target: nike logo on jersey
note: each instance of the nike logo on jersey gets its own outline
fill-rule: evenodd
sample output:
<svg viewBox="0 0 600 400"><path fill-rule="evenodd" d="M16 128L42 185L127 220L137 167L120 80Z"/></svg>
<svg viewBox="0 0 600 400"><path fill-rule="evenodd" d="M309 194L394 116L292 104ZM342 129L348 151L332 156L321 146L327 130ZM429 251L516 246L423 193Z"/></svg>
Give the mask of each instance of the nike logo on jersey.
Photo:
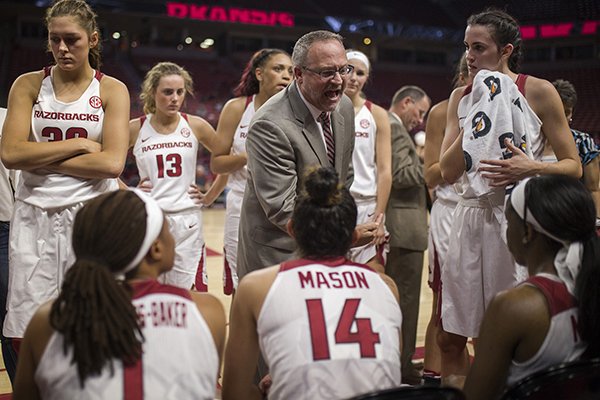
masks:
<svg viewBox="0 0 600 400"><path fill-rule="evenodd" d="M196 223L189 225L189 227L187 228L191 229L195 227L196 225L197 227L197 223Z"/></svg>
<svg viewBox="0 0 600 400"><path fill-rule="evenodd" d="M149 138L150 137L145 137L147 138L142 138L141 141L142 143L146 142Z"/></svg>
<svg viewBox="0 0 600 400"><path fill-rule="evenodd" d="M250 125L240 125L240 129L243 129L249 126Z"/></svg>

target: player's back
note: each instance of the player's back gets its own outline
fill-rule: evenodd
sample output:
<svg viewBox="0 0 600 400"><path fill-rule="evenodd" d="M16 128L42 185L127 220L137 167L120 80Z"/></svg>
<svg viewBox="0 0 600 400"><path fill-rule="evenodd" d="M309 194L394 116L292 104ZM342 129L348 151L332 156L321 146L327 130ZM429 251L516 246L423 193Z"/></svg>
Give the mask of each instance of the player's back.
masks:
<svg viewBox="0 0 600 400"><path fill-rule="evenodd" d="M330 261L298 260L283 263L279 272L264 301L257 324L261 349L269 366L273 384L269 393L269 399L328 399L345 398L376 389L382 389L401 385L399 344L402 318L398 303L386 283L369 267L338 258Z"/></svg>
<svg viewBox="0 0 600 400"><path fill-rule="evenodd" d="M63 351L63 335L57 332L53 334L43 354L35 376L36 381L43 399L107 399L181 399L188 398L212 400L215 396L219 359L213 338L207 325L188 292L182 289L160 284L152 279L134 283L133 303L139 316L144 338L142 359L135 365L124 368L121 361L113 361L114 374L111 374L110 366L106 365L99 376L88 377L83 388L79 384L76 366L71 363L73 348L69 348L66 356Z"/></svg>

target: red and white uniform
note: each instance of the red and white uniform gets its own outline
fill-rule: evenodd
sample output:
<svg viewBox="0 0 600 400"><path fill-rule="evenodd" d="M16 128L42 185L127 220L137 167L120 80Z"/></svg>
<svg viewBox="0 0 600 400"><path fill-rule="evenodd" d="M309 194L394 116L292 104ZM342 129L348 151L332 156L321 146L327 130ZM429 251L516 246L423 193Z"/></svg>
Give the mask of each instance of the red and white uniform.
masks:
<svg viewBox="0 0 600 400"><path fill-rule="evenodd" d="M440 184L435 189L435 199L430 212L428 243L428 250L429 270L428 283L432 290L437 293L441 290L441 270L448 251L449 246L450 234L454 211L459 199L458 195L452 186L447 184Z"/></svg>
<svg viewBox="0 0 600 400"><path fill-rule="evenodd" d="M322 399L345 398L374 390L395 387L401 384L399 343L402 317L398 303L389 288L379 275L367 266L353 263L343 258L328 261L300 260L284 262L264 301L257 323L260 347L270 371L273 383L269 393L269 399Z"/></svg>
<svg viewBox="0 0 600 400"><path fill-rule="evenodd" d="M247 168L244 164L242 168L230 174L228 180L227 186L229 190L226 199L226 207L224 231L224 264L223 281L225 294L230 294L236 289L238 284L237 267L237 255L239 224L242 204L247 178ZM254 95L247 97L245 110L235 131L231 151L233 155L244 153L246 152L245 144L248 131L251 120L255 113Z"/></svg>
<svg viewBox="0 0 600 400"><path fill-rule="evenodd" d="M141 127L133 151L141 180L148 179L152 185L151 196L157 201L165 213L176 243L174 268L161 277L162 282L189 290L195 282L198 290L206 291L205 247L202 228L202 215L199 207L192 200L187 192L191 184L195 183L197 156L199 143L187 120L187 114L180 113L179 123L173 132L166 134L158 133L151 125L152 115L150 114L140 119Z"/></svg>
<svg viewBox="0 0 600 400"><path fill-rule="evenodd" d="M551 319L550 326L544 340L537 353L531 358L524 362L517 362L513 360L509 369L507 384L510 385L531 374L556 364L575 360L586 350L586 343L582 341L578 328L578 312L577 301L568 291L564 283L555 275L542 273L526 280L523 284L534 286L545 296Z"/></svg>
<svg viewBox="0 0 600 400"><path fill-rule="evenodd" d="M489 186L487 179L481 176L479 161L485 159L504 159L511 156L504 143L505 138L512 140L514 144L524 150L531 158L539 159L543 152L544 140L540 132L541 122L529 105L524 94L524 80L520 74L516 83L508 76L499 72L482 70L476 75L471 86L466 87L458 107L459 126L463 129L463 151L465 155L466 170L454 186L460 198L454 212L449 242L449 250L441 272L442 280L441 313L443 330L466 337L477 337L482 319L488 304L499 291L511 288L524 279L523 268L517 266L507 246L505 237L506 221L504 214L505 195L510 188L494 188Z"/></svg>
<svg viewBox="0 0 600 400"><path fill-rule="evenodd" d="M354 180L350 188L350 192L357 204L357 225L373 221L376 207L377 195L376 139L377 127L375 119L371 111L372 103L367 100L355 117L356 134L352 160L354 173ZM353 261L364 264L377 255L379 264L385 265L385 259L389 250L387 244L377 247L371 243L363 246L350 249L349 258Z"/></svg>
<svg viewBox="0 0 600 400"><path fill-rule="evenodd" d="M217 350L209 328L197 307L186 290L161 284L153 280L132 283L134 293L132 302L136 308L144 336L142 359L135 365L124 369L122 362L118 360L113 361L114 372L111 376L109 364L105 366L100 376L87 377L84 388L80 386L76 365L72 364L72 346L65 355L63 345L63 335L57 332L52 335L41 358L35 374L35 381L43 398L48 400L71 399L109 400L120 399L198 399L213 400L215 396L219 360Z"/></svg>
<svg viewBox="0 0 600 400"><path fill-rule="evenodd" d="M8 309L3 333L9 337L22 337L33 312L43 303L57 296L64 274L74 261L71 245L72 224L76 213L85 202L107 191L116 190L118 186L115 179L85 179L39 169L34 171L22 171L21 179L16 191L14 211L11 223L10 240L9 258L10 262ZM78 100L67 103L56 99L53 88L52 67L46 67L38 96L32 110L30 142L60 141L81 137L101 143L104 113L100 97L100 84L103 74L96 70L88 86Z"/></svg>

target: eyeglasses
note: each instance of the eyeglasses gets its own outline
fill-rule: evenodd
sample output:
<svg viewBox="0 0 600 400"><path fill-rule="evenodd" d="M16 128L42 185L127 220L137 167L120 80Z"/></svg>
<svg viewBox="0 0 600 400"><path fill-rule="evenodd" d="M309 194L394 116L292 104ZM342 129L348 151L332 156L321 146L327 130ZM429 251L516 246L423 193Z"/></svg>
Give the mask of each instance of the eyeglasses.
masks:
<svg viewBox="0 0 600 400"><path fill-rule="evenodd" d="M324 80L328 80L333 79L337 72L343 77L349 74L354 70L354 66L350 65L346 65L338 69L334 69L314 70L310 68L304 66L301 68L318 75Z"/></svg>

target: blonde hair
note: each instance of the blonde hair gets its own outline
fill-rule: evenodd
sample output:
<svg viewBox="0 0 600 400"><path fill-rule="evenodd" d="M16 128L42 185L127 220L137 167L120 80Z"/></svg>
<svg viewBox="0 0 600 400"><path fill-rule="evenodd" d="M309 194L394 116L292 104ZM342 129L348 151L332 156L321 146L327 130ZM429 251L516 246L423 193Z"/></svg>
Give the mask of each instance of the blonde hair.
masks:
<svg viewBox="0 0 600 400"><path fill-rule="evenodd" d="M153 67L148 71L142 84L142 89L140 94L140 98L143 104L144 113L151 114L156 112L156 105L154 96L160 80L162 77L170 75L178 75L183 78L185 90L189 95L193 96L193 81L190 74L183 67L171 62L160 62Z"/></svg>

